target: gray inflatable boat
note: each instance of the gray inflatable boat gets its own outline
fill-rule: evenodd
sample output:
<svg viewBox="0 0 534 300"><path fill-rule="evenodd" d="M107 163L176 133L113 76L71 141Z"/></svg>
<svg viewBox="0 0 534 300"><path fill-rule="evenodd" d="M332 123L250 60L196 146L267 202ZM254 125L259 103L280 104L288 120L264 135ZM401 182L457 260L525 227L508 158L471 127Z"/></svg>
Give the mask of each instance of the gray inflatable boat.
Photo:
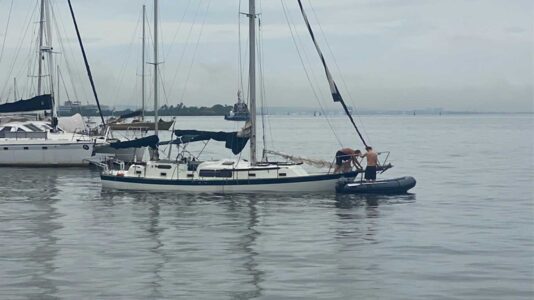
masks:
<svg viewBox="0 0 534 300"><path fill-rule="evenodd" d="M415 178L408 176L403 177L392 179L382 180L378 180L374 182L356 181L339 181L336 187L336 191L339 193L348 194L404 194L408 192L411 188L415 187L416 183Z"/></svg>

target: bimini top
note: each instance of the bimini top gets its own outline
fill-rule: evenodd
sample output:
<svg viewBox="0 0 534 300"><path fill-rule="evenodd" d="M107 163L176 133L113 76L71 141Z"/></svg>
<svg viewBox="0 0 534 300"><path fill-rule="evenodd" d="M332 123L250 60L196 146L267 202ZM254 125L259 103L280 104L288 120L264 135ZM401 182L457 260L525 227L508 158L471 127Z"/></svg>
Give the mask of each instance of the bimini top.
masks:
<svg viewBox="0 0 534 300"><path fill-rule="evenodd" d="M2 104L0 106L0 113L26 112L44 110L48 110L52 108L52 99L50 94L46 94L44 95L36 96L30 99L24 100L20 100L15 102Z"/></svg>
<svg viewBox="0 0 534 300"><path fill-rule="evenodd" d="M225 142L225 146L227 149L231 149L233 154L236 155L242 152L247 143L249 139L249 136L241 131L237 132L221 132L223 131L216 132L210 131L188 130L175 130L174 133L178 138L169 143L180 145L178 144L183 144L200 141L206 141L211 139L222 142Z"/></svg>

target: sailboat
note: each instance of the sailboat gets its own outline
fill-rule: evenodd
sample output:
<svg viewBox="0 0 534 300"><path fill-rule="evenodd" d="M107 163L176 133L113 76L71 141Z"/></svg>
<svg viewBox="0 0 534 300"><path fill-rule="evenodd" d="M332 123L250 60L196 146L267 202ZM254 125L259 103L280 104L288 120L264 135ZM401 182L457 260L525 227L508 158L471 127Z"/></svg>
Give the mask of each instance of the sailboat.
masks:
<svg viewBox="0 0 534 300"><path fill-rule="evenodd" d="M145 130L155 130L155 122L145 120L145 64L146 66L145 58L146 58L145 54L146 46L145 48L146 32L146 5L142 5L142 12L143 23L142 28L142 43L141 82L141 91L142 105L141 109L128 114L121 115L116 119L108 121L108 126L113 130L138 130L136 129ZM159 119L157 121L159 130L169 130L174 121L166 121ZM131 121L127 121L128 119L132 119Z"/></svg>
<svg viewBox="0 0 534 300"><path fill-rule="evenodd" d="M238 91L237 98L238 96L238 102L234 105L232 109L229 113L224 116L225 120L232 121L248 121L250 118L250 113L248 109L247 104L243 101L241 93L241 91Z"/></svg>
<svg viewBox="0 0 534 300"><path fill-rule="evenodd" d="M88 164L87 160L93 155L94 146L105 141L86 135L84 131L83 125L73 130L67 130L61 126L57 111L58 102L55 96L59 91L54 91L54 71L52 37L50 20L51 6L48 0L41 0L40 7L39 33L37 90L34 97L0 105L0 113L18 114L31 112L50 111L50 117L24 118L12 118L11 121L3 122L0 127L0 166L76 166ZM46 61L49 82L48 91L44 91L43 75L45 66Z"/></svg>
<svg viewBox="0 0 534 300"><path fill-rule="evenodd" d="M251 117L243 129L235 132L218 132L191 130L177 130L173 132L177 138L169 143L182 147L176 160L159 160L155 159L142 164L132 164L129 168L122 170L104 169L101 174L101 180L104 188L132 190L169 191L211 193L306 192L334 192L339 179L344 178L354 179L361 171L357 170L336 174L332 172L331 164L324 161L314 161L318 164L325 166L329 170L319 173L310 173L303 167L302 162L288 156L290 160L282 162L274 162L263 159L257 160L256 105L256 17L255 0L249 0L249 75L250 109ZM226 159L214 161L199 161L194 157L189 156L185 149L189 143L211 140L224 142L226 147L231 150L234 155L240 154L248 142L250 146L250 157L248 161L241 159ZM323 63L334 101L341 103L364 144L366 144L346 106L329 71L318 45L313 38ZM311 34L311 28L301 5L302 12ZM157 0L154 0L155 6L155 16L157 16ZM269 153L284 155L273 151ZM157 63L157 51L155 51L156 59ZM264 157L268 151L264 151Z"/></svg>

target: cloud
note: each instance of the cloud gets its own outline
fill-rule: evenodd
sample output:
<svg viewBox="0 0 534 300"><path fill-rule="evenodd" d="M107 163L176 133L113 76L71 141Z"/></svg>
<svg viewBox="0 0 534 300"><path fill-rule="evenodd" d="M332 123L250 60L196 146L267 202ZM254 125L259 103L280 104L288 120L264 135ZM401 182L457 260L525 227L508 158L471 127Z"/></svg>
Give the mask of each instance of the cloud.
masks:
<svg viewBox="0 0 534 300"><path fill-rule="evenodd" d="M307 0L303 1L327 60L344 94L351 94L359 106L373 108L404 107L483 108L506 111L532 111L534 73L533 18L534 2L525 0L501 1L497 0L447 1L403 0ZM161 41L162 73L169 104L183 100L188 105L209 105L219 102L232 103L238 85L238 30L237 23L238 1L161 1ZM112 1L96 0L92 1L74 1L80 27L101 96L111 105L138 102L140 62L140 6L146 1L116 0ZM307 80L279 1L260 1L261 12L265 75L269 104L275 106L318 105L312 89L316 90L323 105L331 105L323 71L295 2L284 0L290 21L294 26L298 46L312 80L311 85ZM35 24L31 24L27 35L23 34L35 5L34 1L16 1L6 43L6 53L0 64L0 88L14 76L23 77L28 75L28 65L35 53L29 48L35 41ZM67 68L65 57L69 59L68 85L77 90L80 98L91 99L82 62L66 5L61 1L53 1L63 46L57 45L60 68ZM246 62L247 20L241 16L244 61ZM6 18L8 0L0 3L0 21ZM7 72L18 52L14 73ZM5 98L8 91L4 90L0 97ZM248 9L243 0L242 12ZM152 13L149 0L147 12ZM148 61L152 56L149 46ZM198 51L194 53L198 39Z"/></svg>

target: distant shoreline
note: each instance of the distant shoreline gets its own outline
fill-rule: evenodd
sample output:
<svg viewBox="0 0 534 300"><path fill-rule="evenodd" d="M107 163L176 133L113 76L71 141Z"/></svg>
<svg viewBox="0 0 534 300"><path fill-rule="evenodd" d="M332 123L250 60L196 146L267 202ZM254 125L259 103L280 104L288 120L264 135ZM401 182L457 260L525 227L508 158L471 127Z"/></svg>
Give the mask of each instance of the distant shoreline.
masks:
<svg viewBox="0 0 534 300"><path fill-rule="evenodd" d="M441 109L413 109L411 110L358 110L353 115L365 116L382 115L416 115L494 115L498 114L503 115L533 115L534 112L488 112L466 111L452 111ZM218 104L211 107L189 107L182 104L175 107L163 105L158 111L158 115L163 117L182 116L223 116L229 113L233 107L229 105L224 105ZM331 110L321 111L303 107L271 107L264 110L266 115L280 116L281 115L308 116L344 116L343 110ZM94 105L86 105L88 106L67 107L63 106L59 108L61 116L71 116L77 113L89 117L96 117L100 115ZM136 111L136 109L112 110L108 108L102 110L104 117L117 117L123 115L129 114ZM154 116L154 111L146 111L144 116Z"/></svg>
<svg viewBox="0 0 534 300"><path fill-rule="evenodd" d="M358 115L359 116L450 116L489 115L534 115L534 112L444 112L440 114L438 113L415 113L417 114L409 113L382 112L384 113L367 113L353 114L354 116ZM225 114L185 114L159 114L160 117L202 117L211 116L224 117ZM312 113L273 113L264 115L271 116L301 116L320 117L324 116L323 114L315 115ZM85 117L99 117L99 113L92 113L88 114L80 113ZM104 113L103 117L117 117L121 114L113 113ZM326 114L326 116L333 117L341 117L346 116L342 113L332 114ZM155 113L151 112L146 112L145 117L153 117ZM75 113L67 114L63 113L60 115L65 117L74 115ZM128 113L127 110L124 114Z"/></svg>

